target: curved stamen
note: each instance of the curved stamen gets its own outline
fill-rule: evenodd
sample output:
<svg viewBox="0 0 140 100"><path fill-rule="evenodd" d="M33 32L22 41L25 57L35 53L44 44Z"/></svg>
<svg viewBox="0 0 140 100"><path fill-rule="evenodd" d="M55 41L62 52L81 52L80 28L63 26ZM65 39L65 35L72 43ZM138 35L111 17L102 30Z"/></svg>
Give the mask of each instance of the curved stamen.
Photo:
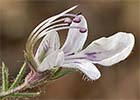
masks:
<svg viewBox="0 0 140 100"><path fill-rule="evenodd" d="M77 15L76 14L72 14L68 13L69 14L65 14L61 17L76 17Z"/></svg>
<svg viewBox="0 0 140 100"><path fill-rule="evenodd" d="M68 23L65 23L61 24L57 24L49 27L42 31L40 34L44 32L52 29L58 27L62 27L63 26L70 25ZM39 35L39 34L35 35L31 38L33 39L37 38Z"/></svg>
<svg viewBox="0 0 140 100"><path fill-rule="evenodd" d="M68 20L70 21L68 22L73 21L68 17L60 19L59 19L53 22L46 26L45 25L40 28L37 32L38 33L42 31L43 30L48 27L49 29L49 25L50 26L54 24L61 22L65 21L63 22L68 23L67 20ZM60 26L61 26L62 25L60 25ZM54 25L54 26L55 26L55 25ZM57 26L57 25L56 25L56 26ZM58 25L58 26L59 26L59 25Z"/></svg>
<svg viewBox="0 0 140 100"><path fill-rule="evenodd" d="M44 25L47 24L49 25L50 23L59 18L62 16L63 16L67 13L71 11L77 7L79 6L77 5L75 6L74 6L70 8L59 14L51 17L47 19L38 25L31 33L27 41L28 43L30 41L32 37L37 31L38 30Z"/></svg>
<svg viewBox="0 0 140 100"><path fill-rule="evenodd" d="M57 23L62 22L66 19L64 18L60 19L59 19L51 23L50 24L49 26Z"/></svg>
<svg viewBox="0 0 140 100"><path fill-rule="evenodd" d="M34 36L38 35L40 31L41 32L44 28L46 28L52 25L64 21L64 22L69 23L71 22L70 18L69 18L69 21L67 20L68 19L68 17L65 16L69 16L69 17L75 17L76 15L73 14L66 14L60 17L66 17L66 18L59 19L50 23L48 22L49 20L48 21L47 20L43 22L33 30L34 34L31 34L30 36L34 37ZM38 30L37 30L38 27ZM35 35L33 36L33 35ZM31 40L31 38L30 39ZM47 22L48 22L48 23ZM35 32L36 31L36 32Z"/></svg>
<svg viewBox="0 0 140 100"><path fill-rule="evenodd" d="M62 27L63 26L69 25L72 21L70 18L63 18L55 21L49 24L47 24L47 26L44 25L32 36L32 38L30 39L30 44L32 44L34 42L34 39L35 39L35 41L38 39L37 37L39 37L40 38L40 35L41 33L44 33L44 32L46 33L49 30L56 28L56 27ZM79 28L79 30L80 32L83 33L87 31L87 29L84 28L82 28L83 27ZM64 24L56 24L56 23L59 23L59 22L64 21L65 23ZM72 14L65 14L65 17L66 15L71 15L74 16L74 17L77 18L73 15ZM79 21L81 20L80 17L77 17ZM51 26L47 28L47 26ZM53 25L53 24L56 24L56 25ZM53 25L52 27L51 25ZM44 31L43 29L45 29ZM42 31L42 32L39 31ZM80 19L80 20L79 20ZM43 27L44 26L44 27ZM72 27L71 27L72 28ZM78 28L78 27L77 27ZM46 28L46 29L45 28ZM46 32L45 32L46 31ZM39 32L40 32L40 33ZM44 35L43 35L44 36ZM42 36L41 37L42 37ZM37 39L36 39L37 38Z"/></svg>
<svg viewBox="0 0 140 100"><path fill-rule="evenodd" d="M83 27L75 26L66 26L62 27L59 27L51 29L52 28L46 29L39 34L37 38L37 40L41 38L47 34L48 32L53 31L58 31L68 29L74 28L75 29L79 29L80 32L83 33L87 31L87 29ZM85 31L82 31L83 30Z"/></svg>
<svg viewBox="0 0 140 100"><path fill-rule="evenodd" d="M51 19L54 17L55 16L51 17L45 20L38 25L31 33L27 41L29 41L32 37L39 29L40 28L44 25Z"/></svg>
<svg viewBox="0 0 140 100"><path fill-rule="evenodd" d="M77 16L76 14L64 14L64 15L60 16L57 18L58 20L54 19L54 17L56 17L58 15L51 17L43 21L42 23L41 23L32 31L31 35L29 36L31 38L31 36L32 36L39 33L42 29L47 27L51 25L65 20L65 18L59 19L58 18L60 18L60 17L76 17ZM53 19L52 21L51 19ZM55 22L54 20L56 20ZM54 21L54 22L53 21Z"/></svg>
<svg viewBox="0 0 140 100"><path fill-rule="evenodd" d="M32 38L37 36L39 33L40 32L44 29L52 25L60 22L63 21L66 23L70 24L72 22L71 18L68 18L71 17L75 17L73 20L74 22L79 23L81 21L80 17L76 16L78 15L72 14L65 14L62 16L60 17L69 16L70 17L65 18L59 19L49 24L45 25L45 24L36 32ZM56 27L55 25L54 27ZM82 30L81 32L83 32Z"/></svg>
<svg viewBox="0 0 140 100"><path fill-rule="evenodd" d="M61 16L58 18L62 17L66 17L66 18L59 19L58 20L54 19L57 21L50 21L50 23L47 23L52 17L50 19L49 18L47 22L47 20L42 22L39 26L40 27L37 26L34 30L33 32L36 33L38 32L39 33L42 29L46 28L51 25L62 21L66 21L65 20L67 17L75 17L78 15L72 14L65 14ZM38 29L39 30L36 29L37 27ZM35 31L36 31L37 32L35 32Z"/></svg>

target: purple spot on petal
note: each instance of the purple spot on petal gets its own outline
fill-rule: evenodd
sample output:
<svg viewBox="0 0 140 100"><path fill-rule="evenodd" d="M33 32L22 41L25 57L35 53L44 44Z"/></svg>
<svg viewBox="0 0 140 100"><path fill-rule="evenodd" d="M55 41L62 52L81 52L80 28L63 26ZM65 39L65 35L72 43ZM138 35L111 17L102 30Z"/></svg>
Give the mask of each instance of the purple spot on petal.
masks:
<svg viewBox="0 0 140 100"><path fill-rule="evenodd" d="M80 62L76 61L73 63L82 64Z"/></svg>
<svg viewBox="0 0 140 100"><path fill-rule="evenodd" d="M98 53L95 52L91 52L93 53L87 53L85 54L89 57L96 58L96 54Z"/></svg>
<svg viewBox="0 0 140 100"><path fill-rule="evenodd" d="M88 60L95 61L99 61L97 57L97 55L101 53L102 52L92 52L90 53L86 53L87 57Z"/></svg>

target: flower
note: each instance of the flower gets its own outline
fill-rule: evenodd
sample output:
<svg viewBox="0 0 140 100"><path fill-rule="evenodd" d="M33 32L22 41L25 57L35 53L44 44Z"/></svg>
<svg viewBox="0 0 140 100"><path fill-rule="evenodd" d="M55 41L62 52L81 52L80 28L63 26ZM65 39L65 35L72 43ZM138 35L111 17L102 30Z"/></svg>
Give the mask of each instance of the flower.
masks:
<svg viewBox="0 0 140 100"><path fill-rule="evenodd" d="M44 71L53 69L55 67L74 68L78 69L86 75L92 80L94 80L98 79L101 75L99 71L94 64L99 64L105 66L110 66L119 62L127 58L128 56L131 52L133 48L135 39L134 38L133 34L129 33L121 32L119 32L107 38L103 37L94 41L88 46L84 49L83 48L85 42L87 38L88 33L88 29L87 24L85 17L81 14L71 14L67 12L69 12L77 7L78 6L75 6L55 16L49 18L44 21L35 28L29 37L27 43L26 47L27 57L34 70L36 70L39 72L44 72ZM68 34L65 42L63 46L61 48L60 45L60 40L58 32L60 30L66 30L64 29L68 29ZM36 49L36 53L35 56L33 52L35 44L41 39L42 39L37 50Z"/></svg>

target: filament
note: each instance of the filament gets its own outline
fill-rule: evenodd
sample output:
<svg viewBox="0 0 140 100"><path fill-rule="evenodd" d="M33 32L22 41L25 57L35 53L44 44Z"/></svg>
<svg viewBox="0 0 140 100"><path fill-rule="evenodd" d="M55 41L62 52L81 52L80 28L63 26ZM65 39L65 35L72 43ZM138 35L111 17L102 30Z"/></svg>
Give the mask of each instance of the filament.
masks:
<svg viewBox="0 0 140 100"><path fill-rule="evenodd" d="M47 29L43 31L38 35L37 40L41 38L48 33L52 31L58 31L68 29L72 29L70 28L76 29L80 29L78 30L83 29L84 29L84 27L74 26L62 26L64 27L59 27L51 29L47 30L49 29Z"/></svg>

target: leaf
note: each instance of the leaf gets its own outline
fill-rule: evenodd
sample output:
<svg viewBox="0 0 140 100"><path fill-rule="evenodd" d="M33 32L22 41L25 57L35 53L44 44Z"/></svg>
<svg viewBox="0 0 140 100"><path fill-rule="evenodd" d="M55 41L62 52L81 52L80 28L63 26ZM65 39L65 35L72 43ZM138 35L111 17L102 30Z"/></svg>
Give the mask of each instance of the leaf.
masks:
<svg viewBox="0 0 140 100"><path fill-rule="evenodd" d="M21 81L26 69L26 63L25 61L21 68L15 80L12 84L10 88L11 89L16 87Z"/></svg>
<svg viewBox="0 0 140 100"><path fill-rule="evenodd" d="M53 76L57 75L62 69L62 67L56 67L58 68L54 69L54 71L53 74L54 72Z"/></svg>
<svg viewBox="0 0 140 100"><path fill-rule="evenodd" d="M58 68L53 75L51 79L52 80L57 79L64 76L64 75L69 74L75 72L76 72L76 70L70 69L64 69Z"/></svg>
<svg viewBox="0 0 140 100"><path fill-rule="evenodd" d="M4 92L8 90L8 83L9 85L8 78L8 74L9 76L8 69L6 67L4 62L2 62L2 92Z"/></svg>
<svg viewBox="0 0 140 100"><path fill-rule="evenodd" d="M12 96L17 97L35 97L40 95L40 92L35 92L37 93L16 93L12 94Z"/></svg>

